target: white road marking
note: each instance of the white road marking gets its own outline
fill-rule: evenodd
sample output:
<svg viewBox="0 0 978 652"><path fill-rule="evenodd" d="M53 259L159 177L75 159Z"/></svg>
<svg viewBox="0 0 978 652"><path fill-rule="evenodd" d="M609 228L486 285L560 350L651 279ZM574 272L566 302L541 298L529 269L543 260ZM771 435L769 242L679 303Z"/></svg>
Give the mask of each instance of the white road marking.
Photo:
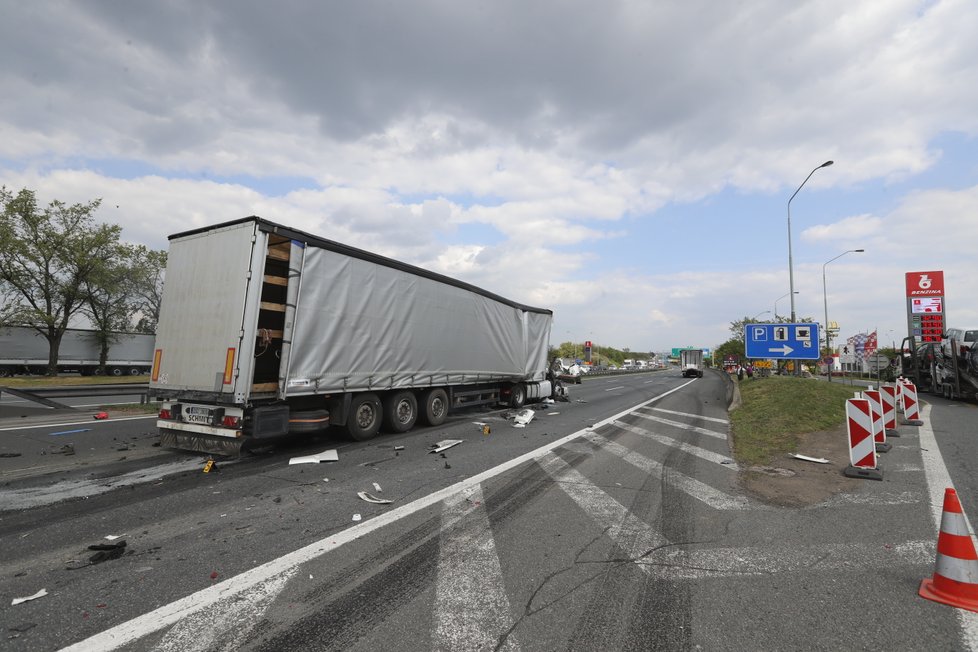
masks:
<svg viewBox="0 0 978 652"><path fill-rule="evenodd" d="M675 427L700 434L727 441L727 434L694 426L684 423L661 418L635 411L633 414L640 418Z"/></svg>
<svg viewBox="0 0 978 652"><path fill-rule="evenodd" d="M929 490L929 499L932 517L935 527L935 542L940 530L943 513L943 506L945 490L954 487L942 456L930 422L930 405L923 403L920 415L923 425L918 427L921 451L925 474ZM978 613L960 609L955 609L961 629L963 642L970 650L978 650ZM967 515L963 515L974 545L975 534Z"/></svg>
<svg viewBox="0 0 978 652"><path fill-rule="evenodd" d="M50 428L75 425L90 425L92 424L99 425L117 422L147 419L157 419L159 415L153 414L152 415L114 418L106 420L95 420L90 418L82 421L62 422L49 423L30 425L0 428L0 432L44 428Z"/></svg>
<svg viewBox="0 0 978 652"><path fill-rule="evenodd" d="M669 544L668 540L653 528L630 512L627 508L588 480L555 454L549 453L540 462L541 466L579 506L605 530L606 535L614 541L634 559L639 558L648 551Z"/></svg>
<svg viewBox="0 0 978 652"><path fill-rule="evenodd" d="M292 568L245 591L229 596L178 622L153 649L159 652L201 652L208 650L234 651L242 647L247 636L298 569Z"/></svg>
<svg viewBox="0 0 978 652"><path fill-rule="evenodd" d="M498 642L499 633L509 630L513 625L509 603L481 488L477 486L448 498L443 503L444 522L439 538L439 557L436 588L433 650L481 650L494 649ZM510 634L503 649L519 650L520 646L516 637Z"/></svg>
<svg viewBox="0 0 978 652"><path fill-rule="evenodd" d="M658 478L665 478L669 484L712 507L721 510L741 510L752 509L746 498L739 496L731 496L700 481L685 475L677 473L664 474L664 468L662 464L605 438L595 433L590 433L584 436L603 449L621 458L630 464Z"/></svg>
<svg viewBox="0 0 978 652"><path fill-rule="evenodd" d="M438 503L456 494L518 466L546 455L552 450L581 437L588 429L582 429L525 454L450 486L318 541L228 579L101 632L66 648L64 652L96 650L104 651L117 649L202 610L226 597L245 591L301 564L321 556L387 525ZM596 429L628 414L633 410L648 405L684 388L693 380L685 383L593 425Z"/></svg>
<svg viewBox="0 0 978 652"><path fill-rule="evenodd" d="M681 450L686 453L735 471L740 469L730 456L717 453L683 442L679 441L674 438L659 434L652 431L619 421L613 425L620 429L637 434L642 437Z"/></svg>
<svg viewBox="0 0 978 652"><path fill-rule="evenodd" d="M722 424L730 424L728 419L717 418L694 414L675 411L656 407L648 407L643 409L679 416L719 423Z"/></svg>
<svg viewBox="0 0 978 652"><path fill-rule="evenodd" d="M607 392L614 391L616 390L625 388L625 386L618 386L610 388L603 390Z"/></svg>

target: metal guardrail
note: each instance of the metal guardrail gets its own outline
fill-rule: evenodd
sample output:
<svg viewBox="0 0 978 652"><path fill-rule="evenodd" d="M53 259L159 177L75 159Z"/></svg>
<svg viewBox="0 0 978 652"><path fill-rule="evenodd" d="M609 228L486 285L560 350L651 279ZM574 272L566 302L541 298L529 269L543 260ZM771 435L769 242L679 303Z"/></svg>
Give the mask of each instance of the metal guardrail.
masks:
<svg viewBox="0 0 978 652"><path fill-rule="evenodd" d="M68 398L125 395L140 395L140 403L146 403L148 399L148 383L128 383L121 384L52 387L26 388L15 388L0 386L0 397L5 393L25 399L48 405L57 406L61 405L48 400L52 398Z"/></svg>

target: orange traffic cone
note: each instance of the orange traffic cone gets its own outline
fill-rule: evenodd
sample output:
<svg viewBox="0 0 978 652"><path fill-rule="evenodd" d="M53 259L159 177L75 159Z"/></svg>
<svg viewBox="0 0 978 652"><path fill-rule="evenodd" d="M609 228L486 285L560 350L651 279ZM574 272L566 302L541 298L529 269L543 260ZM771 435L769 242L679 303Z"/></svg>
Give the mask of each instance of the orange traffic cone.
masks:
<svg viewBox="0 0 978 652"><path fill-rule="evenodd" d="M936 568L932 579L924 579L921 583L918 593L921 597L952 606L978 612L978 555L970 534L955 489L946 488L942 518L937 547Z"/></svg>

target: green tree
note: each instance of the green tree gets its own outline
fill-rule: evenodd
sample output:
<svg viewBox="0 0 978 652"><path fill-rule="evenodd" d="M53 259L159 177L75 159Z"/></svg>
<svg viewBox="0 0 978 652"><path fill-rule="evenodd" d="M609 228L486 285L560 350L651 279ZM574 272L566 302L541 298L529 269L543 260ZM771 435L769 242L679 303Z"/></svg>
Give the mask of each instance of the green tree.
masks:
<svg viewBox="0 0 978 652"><path fill-rule="evenodd" d="M24 188L15 195L4 187L0 191L0 277L12 301L5 316L9 322L32 327L47 339L49 346L48 375L56 375L58 354L62 337L72 318L84 308L88 293L88 287L104 264L111 259L122 229L117 225L95 224L92 215L100 207L101 199L70 205L57 200L50 202L46 208L39 208L34 191Z"/></svg>
<svg viewBox="0 0 978 652"><path fill-rule="evenodd" d="M137 273L135 260L137 247L120 242L113 249L109 258L92 275L85 283L86 301L83 311L90 319L94 327L96 340L100 348L99 373L108 373L107 360L110 347L117 339L117 332L131 330L132 317L137 308L135 288Z"/></svg>
<svg viewBox="0 0 978 652"><path fill-rule="evenodd" d="M136 332L154 334L156 329L159 319L165 273L167 262L167 252L163 250L152 250L140 245L134 248L132 257L133 291L134 306L139 317L136 327Z"/></svg>

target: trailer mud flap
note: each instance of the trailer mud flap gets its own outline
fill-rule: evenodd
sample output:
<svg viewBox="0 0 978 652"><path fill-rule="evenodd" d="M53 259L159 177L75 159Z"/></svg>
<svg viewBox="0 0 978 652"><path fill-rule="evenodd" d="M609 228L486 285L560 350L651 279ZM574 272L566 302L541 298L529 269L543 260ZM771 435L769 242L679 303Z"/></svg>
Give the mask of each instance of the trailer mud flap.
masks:
<svg viewBox="0 0 978 652"><path fill-rule="evenodd" d="M229 457L239 457L246 440L214 436L195 433L191 434L160 428L160 435L161 447L185 450Z"/></svg>

